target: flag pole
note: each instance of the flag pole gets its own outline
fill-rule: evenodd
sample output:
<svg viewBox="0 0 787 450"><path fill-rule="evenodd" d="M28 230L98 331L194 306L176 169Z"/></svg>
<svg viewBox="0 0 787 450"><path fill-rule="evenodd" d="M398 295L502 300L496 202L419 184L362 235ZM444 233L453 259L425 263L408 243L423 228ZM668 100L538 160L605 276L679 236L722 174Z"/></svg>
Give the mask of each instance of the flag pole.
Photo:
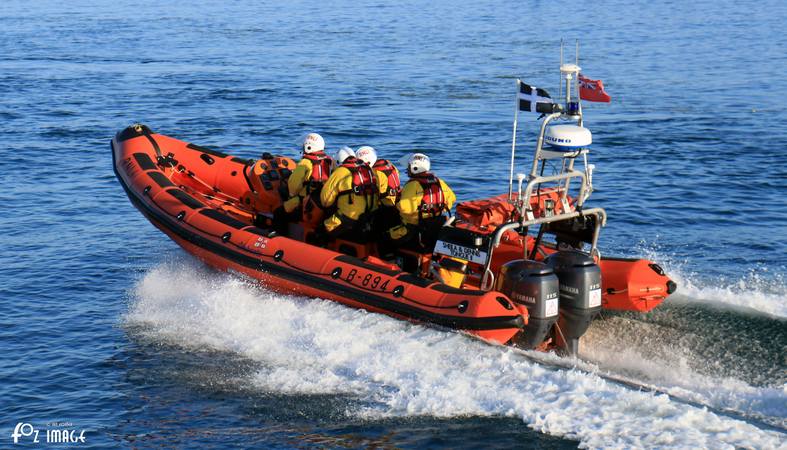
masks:
<svg viewBox="0 0 787 450"><path fill-rule="evenodd" d="M519 106L519 96L520 86L521 80L517 79L516 82L515 111L514 119L513 123L512 144L510 166L509 189L508 198L511 202L512 198L513 178L515 161L515 154L518 118Z"/></svg>

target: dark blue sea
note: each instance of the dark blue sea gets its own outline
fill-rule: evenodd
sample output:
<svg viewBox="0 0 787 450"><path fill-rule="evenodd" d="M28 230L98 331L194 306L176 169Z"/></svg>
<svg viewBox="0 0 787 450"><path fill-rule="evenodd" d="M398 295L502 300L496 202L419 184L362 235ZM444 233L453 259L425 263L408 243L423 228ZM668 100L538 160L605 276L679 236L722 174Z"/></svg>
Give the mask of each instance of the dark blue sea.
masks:
<svg viewBox="0 0 787 450"><path fill-rule="evenodd" d="M86 441L59 445L70 448L740 448L787 448L787 84L787 4L780 0L664 2L330 1L3 1L0 7L0 427L0 448L46 448L46 430L82 430ZM153 227L129 202L113 173L109 142L116 132L137 121L158 132L248 158L266 151L297 157L297 138L312 130L324 134L329 149L368 144L393 161L414 150L430 154L434 169L465 200L506 192L516 77L557 94L560 39L573 59L575 39L580 39L580 65L587 76L605 81L611 104L584 103L585 123L593 133L594 193L588 203L606 208L610 219L600 238L602 254L650 258L662 264L679 285L678 292L651 314L610 314L593 324L583 342L582 362L485 345L464 336L347 308L328 301L279 295L247 280L206 268ZM519 124L520 171L529 168L538 118L522 113Z"/></svg>

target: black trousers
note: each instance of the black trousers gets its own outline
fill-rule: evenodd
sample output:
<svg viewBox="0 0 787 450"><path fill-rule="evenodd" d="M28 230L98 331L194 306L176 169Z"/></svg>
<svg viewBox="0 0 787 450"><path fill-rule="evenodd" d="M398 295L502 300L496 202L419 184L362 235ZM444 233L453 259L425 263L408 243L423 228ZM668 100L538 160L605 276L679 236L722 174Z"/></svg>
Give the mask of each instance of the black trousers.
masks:
<svg viewBox="0 0 787 450"><path fill-rule="evenodd" d="M445 223L446 219L443 215L431 218L421 219L418 225L406 225L407 230L407 234L401 238L392 241L393 245L410 250L416 251L420 253L431 253L434 249L435 244L440 230Z"/></svg>

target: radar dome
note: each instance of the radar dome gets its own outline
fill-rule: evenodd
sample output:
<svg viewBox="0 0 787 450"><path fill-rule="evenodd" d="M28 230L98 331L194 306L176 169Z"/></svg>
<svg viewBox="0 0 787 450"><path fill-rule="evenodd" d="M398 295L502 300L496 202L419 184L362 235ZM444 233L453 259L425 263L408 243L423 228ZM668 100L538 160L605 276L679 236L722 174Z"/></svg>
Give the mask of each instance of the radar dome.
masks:
<svg viewBox="0 0 787 450"><path fill-rule="evenodd" d="M564 151L577 149L589 146L592 142L592 135L589 129L580 126L567 124L548 126L544 136L544 142L555 149Z"/></svg>

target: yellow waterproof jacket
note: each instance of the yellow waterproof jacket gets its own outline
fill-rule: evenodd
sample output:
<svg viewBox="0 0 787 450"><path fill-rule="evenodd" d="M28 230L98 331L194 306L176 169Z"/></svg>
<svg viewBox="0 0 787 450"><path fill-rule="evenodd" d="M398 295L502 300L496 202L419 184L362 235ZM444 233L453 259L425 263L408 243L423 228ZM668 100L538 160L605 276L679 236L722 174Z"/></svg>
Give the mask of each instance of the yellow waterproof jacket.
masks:
<svg viewBox="0 0 787 450"><path fill-rule="evenodd" d="M423 201L424 191L420 183L415 179L411 178L403 188L401 194L400 199L396 205L401 217L403 223L409 225L418 225L419 221L419 209ZM443 195L446 208L450 210L455 202L456 198L455 194L443 180L438 179ZM424 218L432 218L433 214L426 212L420 216Z"/></svg>
<svg viewBox="0 0 787 450"><path fill-rule="evenodd" d="M313 165L311 161L303 157L298 163L287 181L290 195L290 197L296 197L294 196L305 197L306 195L306 181L308 181L313 169Z"/></svg>
<svg viewBox="0 0 787 450"><path fill-rule="evenodd" d="M314 167L313 163L309 158L305 157L301 159L292 172L287 182L290 198L285 202L284 206L286 211L291 212L301 203L301 199L308 195L308 186Z"/></svg>
<svg viewBox="0 0 787 450"><path fill-rule="evenodd" d="M337 214L356 221L364 212L371 212L377 208L377 195L369 196L367 204L367 196L361 195L357 195L347 191L352 191L353 187L353 176L350 170L342 165L335 169L322 189L320 197L323 207L327 208L335 204L337 209ZM374 181L379 187L379 180ZM340 196L339 194L343 192L349 192Z"/></svg>

